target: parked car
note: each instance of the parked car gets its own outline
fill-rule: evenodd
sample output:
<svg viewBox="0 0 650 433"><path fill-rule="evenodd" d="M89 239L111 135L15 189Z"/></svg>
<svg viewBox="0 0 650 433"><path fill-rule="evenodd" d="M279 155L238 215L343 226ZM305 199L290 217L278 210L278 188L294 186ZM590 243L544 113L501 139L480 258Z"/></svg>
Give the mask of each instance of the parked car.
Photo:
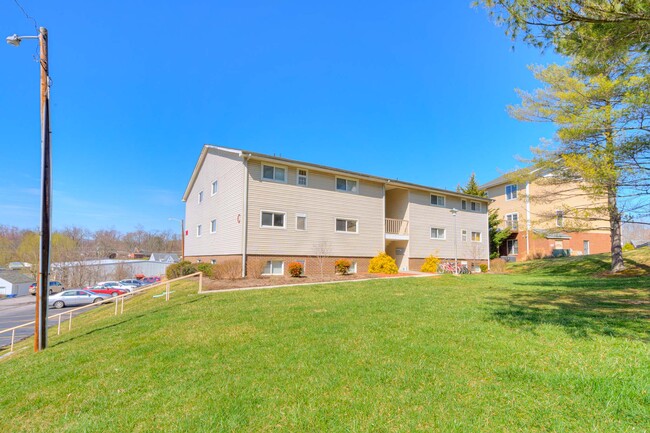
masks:
<svg viewBox="0 0 650 433"><path fill-rule="evenodd" d="M59 293L65 290L65 288L63 284L57 281L49 281L49 292L47 292L51 295L54 293ZM37 283L34 283L29 286L29 292L30 294L35 296L36 294Z"/></svg>
<svg viewBox="0 0 650 433"><path fill-rule="evenodd" d="M87 287L83 290L87 290L93 293L101 294L105 294L109 295L113 297L124 294L129 293L129 290L112 287L109 287L98 285L97 286Z"/></svg>
<svg viewBox="0 0 650 433"><path fill-rule="evenodd" d="M141 280L135 279L124 279L126 280L121 280L120 283L126 285L133 285L139 288L148 284Z"/></svg>
<svg viewBox="0 0 650 433"><path fill-rule="evenodd" d="M123 284L117 281L106 281L104 282L100 282L95 285L95 287L98 286L114 288L125 290L129 292L133 291L132 290L138 288L134 285L131 285Z"/></svg>
<svg viewBox="0 0 650 433"><path fill-rule="evenodd" d="M160 282L160 277L154 276L150 276L152 277L145 277L142 281L146 283L147 284L153 284L159 282Z"/></svg>
<svg viewBox="0 0 650 433"><path fill-rule="evenodd" d="M111 297L110 295L93 293L86 290L67 290L60 293L50 296L47 304L57 309L65 307L86 305L100 302Z"/></svg>

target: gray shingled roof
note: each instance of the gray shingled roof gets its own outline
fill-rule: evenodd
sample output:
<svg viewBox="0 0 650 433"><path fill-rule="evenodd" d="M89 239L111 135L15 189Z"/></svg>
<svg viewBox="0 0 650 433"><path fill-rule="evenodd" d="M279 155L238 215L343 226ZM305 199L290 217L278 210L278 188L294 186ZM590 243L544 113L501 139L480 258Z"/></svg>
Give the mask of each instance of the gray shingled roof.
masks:
<svg viewBox="0 0 650 433"><path fill-rule="evenodd" d="M11 270L0 270L0 278L5 280L13 284L31 283L35 282L33 278L17 271Z"/></svg>

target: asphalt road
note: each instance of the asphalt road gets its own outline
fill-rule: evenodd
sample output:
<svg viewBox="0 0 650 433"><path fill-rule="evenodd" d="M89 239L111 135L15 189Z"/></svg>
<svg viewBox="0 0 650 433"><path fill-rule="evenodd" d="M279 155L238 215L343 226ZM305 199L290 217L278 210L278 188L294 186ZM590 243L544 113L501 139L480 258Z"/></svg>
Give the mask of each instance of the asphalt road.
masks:
<svg viewBox="0 0 650 433"><path fill-rule="evenodd" d="M35 314L35 296L28 295L12 299L4 299L0 300L0 331L27 323L34 320ZM16 330L15 337L16 342L31 336L34 334L34 325L32 325L22 328ZM0 334L0 347L11 345L11 332ZM48 316L70 310L77 307L72 307L57 309L50 307ZM54 320L49 323L50 327L58 325L58 320ZM67 322L68 316L62 316L62 323ZM75 316L80 313L87 310L82 310L81 312L72 314Z"/></svg>

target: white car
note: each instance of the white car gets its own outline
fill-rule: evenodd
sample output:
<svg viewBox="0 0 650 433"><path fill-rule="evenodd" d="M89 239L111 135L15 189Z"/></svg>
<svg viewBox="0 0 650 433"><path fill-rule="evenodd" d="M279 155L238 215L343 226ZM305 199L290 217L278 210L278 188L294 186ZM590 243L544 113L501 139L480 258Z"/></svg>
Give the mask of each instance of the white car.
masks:
<svg viewBox="0 0 650 433"><path fill-rule="evenodd" d="M129 292L133 290L139 288L134 285L124 284L123 284L117 281L107 281L103 282L100 282L95 285L95 287L100 286L100 287L109 288L115 288L125 290Z"/></svg>
<svg viewBox="0 0 650 433"><path fill-rule="evenodd" d="M110 295L100 294L93 293L85 290L67 290L51 296L48 298L48 305L58 309L59 308L84 305L100 302L111 297Z"/></svg>

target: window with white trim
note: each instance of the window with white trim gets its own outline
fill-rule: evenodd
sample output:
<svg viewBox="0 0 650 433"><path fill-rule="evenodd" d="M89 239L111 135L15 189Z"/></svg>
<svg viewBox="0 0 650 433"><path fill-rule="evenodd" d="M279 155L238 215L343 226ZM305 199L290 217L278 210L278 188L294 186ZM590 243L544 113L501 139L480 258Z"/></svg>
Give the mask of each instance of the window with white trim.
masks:
<svg viewBox="0 0 650 433"><path fill-rule="evenodd" d="M505 190L506 200L512 200L517 199L518 187L517 185L513 184L508 184L510 185L506 185Z"/></svg>
<svg viewBox="0 0 650 433"><path fill-rule="evenodd" d="M261 214L261 227L285 228L285 218L286 214L282 212L262 211Z"/></svg>
<svg viewBox="0 0 650 433"><path fill-rule="evenodd" d="M217 227L217 223L216 219L212 219L210 223L210 233L214 234L215 232L216 234Z"/></svg>
<svg viewBox="0 0 650 433"><path fill-rule="evenodd" d="M358 233L358 220L352 219L336 218L336 232L354 233Z"/></svg>
<svg viewBox="0 0 650 433"><path fill-rule="evenodd" d="M462 229L464 230L461 230L461 241L463 242L467 242L468 240L468 231L466 229Z"/></svg>
<svg viewBox="0 0 650 433"><path fill-rule="evenodd" d="M197 224L196 231L196 236L199 237L201 236L202 232L202 226L200 223L198 226Z"/></svg>
<svg viewBox="0 0 650 433"><path fill-rule="evenodd" d="M356 274L357 272L357 262L351 262L350 269L349 267L348 273L351 274Z"/></svg>
<svg viewBox="0 0 650 433"><path fill-rule="evenodd" d="M556 226L559 227L563 227L564 212L563 210L559 210L557 211L556 212Z"/></svg>
<svg viewBox="0 0 650 433"><path fill-rule="evenodd" d="M475 212L481 212L481 203L472 201L471 203L470 201L470 211Z"/></svg>
<svg viewBox="0 0 650 433"><path fill-rule="evenodd" d="M302 266L302 270L300 276L304 276L306 271L306 260L295 260L295 262L300 263Z"/></svg>
<svg viewBox="0 0 650 433"><path fill-rule="evenodd" d="M439 228L431 227L430 230L430 237L431 239L442 240L446 239L446 235L445 230L444 228Z"/></svg>
<svg viewBox="0 0 650 433"><path fill-rule="evenodd" d="M218 189L218 181L216 180L212 182L211 187L211 195L213 196L217 193Z"/></svg>
<svg viewBox="0 0 650 433"><path fill-rule="evenodd" d="M471 241L474 242L481 242L482 240L482 233L480 232L471 232Z"/></svg>
<svg viewBox="0 0 650 433"><path fill-rule="evenodd" d="M516 239L511 239L507 240L507 255L518 255L518 240Z"/></svg>
<svg viewBox="0 0 650 433"><path fill-rule="evenodd" d="M198 202L199 204L202 203L204 196L204 192L202 191L201 190L198 194Z"/></svg>
<svg viewBox="0 0 650 433"><path fill-rule="evenodd" d="M511 213L505 215L506 227L511 229L512 230L518 230L518 213Z"/></svg>
<svg viewBox="0 0 650 433"><path fill-rule="evenodd" d="M430 203L431 205L444 207L445 205L445 197L443 196L431 194L430 199Z"/></svg>
<svg viewBox="0 0 650 433"><path fill-rule="evenodd" d="M211 259L210 263L213 265L217 263L216 259Z"/></svg>
<svg viewBox="0 0 650 433"><path fill-rule="evenodd" d="M461 209L463 210L467 210L467 201L465 200L461 200Z"/></svg>
<svg viewBox="0 0 650 433"><path fill-rule="evenodd" d="M298 169L297 172L297 177L296 184L300 186L307 186L308 184L308 173L306 169Z"/></svg>
<svg viewBox="0 0 650 433"><path fill-rule="evenodd" d="M356 180L344 178L336 177L336 190L345 192L358 193L358 181Z"/></svg>
<svg viewBox="0 0 650 433"><path fill-rule="evenodd" d="M270 180L280 182L286 182L286 168L272 165L262 164L262 178L265 180Z"/></svg>
<svg viewBox="0 0 650 433"><path fill-rule="evenodd" d="M296 230L298 230L302 231L306 230L306 221L307 215L305 214L296 214Z"/></svg>
<svg viewBox="0 0 650 433"><path fill-rule="evenodd" d="M262 274L265 275L284 275L284 262L280 261L270 260L265 263L264 268Z"/></svg>

